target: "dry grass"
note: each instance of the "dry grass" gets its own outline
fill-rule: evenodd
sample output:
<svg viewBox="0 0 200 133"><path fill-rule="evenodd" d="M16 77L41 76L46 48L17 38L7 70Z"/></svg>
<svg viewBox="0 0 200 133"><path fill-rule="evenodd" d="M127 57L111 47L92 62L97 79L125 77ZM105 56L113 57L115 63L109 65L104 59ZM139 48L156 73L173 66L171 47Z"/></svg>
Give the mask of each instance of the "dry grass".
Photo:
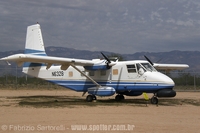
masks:
<svg viewBox="0 0 200 133"><path fill-rule="evenodd" d="M64 107L70 108L78 106L125 106L147 107L146 106L151 103L150 102L143 99L142 97L138 98L133 98L127 97L129 98L119 102L115 101L114 97L109 98L109 97L102 98L98 98L96 101L92 102L86 102L85 97L77 96L55 95L30 95L26 96L9 96L3 99L5 101L10 102L8 101L12 101L12 103L9 103L11 107L12 105L24 107L45 108L66 108ZM159 98L159 102L158 106L170 106L187 105L200 106L200 99L199 99L193 98L195 99L189 98L184 99L178 98L170 98L172 99L166 98L161 98L160 100ZM7 104L3 106L9 106L8 104ZM0 104L2 101L2 100L0 100ZM55 90L50 90L53 91Z"/></svg>
<svg viewBox="0 0 200 133"><path fill-rule="evenodd" d="M58 132L77 132L71 130L70 126L75 124L88 125L97 125L101 124L110 125L133 125L136 127L131 132L144 133L142 132L157 133L169 133L167 132L176 133L178 132L185 133L191 132L196 133L200 132L199 126L200 120L199 112L200 106L200 92L178 92L176 98L166 99L159 99L159 103L158 106L149 104L146 107L146 102L142 96L136 97L125 97L126 99L120 102L115 102L114 97L97 97L98 101L89 103L85 99L86 96L82 97L82 93L78 93L73 91L58 89L37 89L33 90L29 89L12 89L6 90L4 89L0 91L0 126L5 125L9 126L10 125L30 125L36 127L38 125L45 125L56 126L63 125L70 129ZM112 133L130 132L128 131L94 131L97 132L108 132ZM41 131L36 130L33 132L39 132L43 133L56 132L47 130ZM7 132L14 133L20 133L26 131L21 131L7 130ZM0 132L3 132L1 128ZM87 131L82 131L86 133Z"/></svg>
<svg viewBox="0 0 200 133"><path fill-rule="evenodd" d="M88 106L122 106L126 105L133 106L145 106L151 102L149 101L145 101L142 96L138 98L139 97L129 97L123 101L117 102L114 99L114 97L107 97L103 98L99 97L97 101L90 103L86 102L85 97L81 97L81 94L72 91L56 85L44 86L40 86L39 88L37 85L31 87L23 86L16 88L11 87L1 88L2 91L6 91L15 92L13 91L20 92L18 91L27 93L24 95L18 96L9 96L5 99L3 100L16 101L17 105L21 106L25 106L36 107L36 108L41 107L67 107L83 105ZM189 104L188 105L200 106L200 102L199 99L193 98L195 99L189 98L182 99L180 98L175 98L177 97L169 99L170 98L163 98L159 99L159 105L172 106ZM60 94L62 95L55 95L47 94L46 96L45 92L62 92L66 92L64 96L63 93ZM40 95L30 95L26 95L30 93L28 92L44 92L44 94ZM179 91L176 93L183 92L187 92L187 91L191 92L191 90L186 90L188 91L181 90L181 86L180 88L175 88ZM76 95L71 96L71 93L76 94ZM70 95L67 94L70 92ZM0 98L0 102L2 101Z"/></svg>

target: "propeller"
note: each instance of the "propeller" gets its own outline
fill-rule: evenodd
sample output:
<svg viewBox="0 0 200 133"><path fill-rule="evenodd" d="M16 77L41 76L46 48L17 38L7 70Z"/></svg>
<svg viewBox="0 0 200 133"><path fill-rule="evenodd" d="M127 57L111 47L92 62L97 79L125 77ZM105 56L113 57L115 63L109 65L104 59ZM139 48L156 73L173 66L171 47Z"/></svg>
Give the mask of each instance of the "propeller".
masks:
<svg viewBox="0 0 200 133"><path fill-rule="evenodd" d="M106 60L107 68L110 69L111 68L109 64L111 63L110 59L105 55L101 52L101 53Z"/></svg>
<svg viewBox="0 0 200 133"><path fill-rule="evenodd" d="M153 66L154 64L148 57L144 55L145 59Z"/></svg>

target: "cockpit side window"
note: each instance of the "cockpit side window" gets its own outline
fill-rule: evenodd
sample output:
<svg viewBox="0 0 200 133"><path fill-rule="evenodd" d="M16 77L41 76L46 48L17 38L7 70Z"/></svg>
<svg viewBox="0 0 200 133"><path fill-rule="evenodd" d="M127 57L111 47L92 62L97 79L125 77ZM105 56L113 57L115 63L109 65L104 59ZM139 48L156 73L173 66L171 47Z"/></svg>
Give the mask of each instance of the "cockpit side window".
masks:
<svg viewBox="0 0 200 133"><path fill-rule="evenodd" d="M148 63L141 63L141 65L148 71L152 71L150 72L155 71L157 70L153 67L153 66Z"/></svg>
<svg viewBox="0 0 200 133"><path fill-rule="evenodd" d="M135 64L129 64L131 65L127 65L128 74L129 73L136 73L137 71L136 72L136 68Z"/></svg>
<svg viewBox="0 0 200 133"><path fill-rule="evenodd" d="M140 64L136 64L137 68L138 72L140 68L144 69Z"/></svg>

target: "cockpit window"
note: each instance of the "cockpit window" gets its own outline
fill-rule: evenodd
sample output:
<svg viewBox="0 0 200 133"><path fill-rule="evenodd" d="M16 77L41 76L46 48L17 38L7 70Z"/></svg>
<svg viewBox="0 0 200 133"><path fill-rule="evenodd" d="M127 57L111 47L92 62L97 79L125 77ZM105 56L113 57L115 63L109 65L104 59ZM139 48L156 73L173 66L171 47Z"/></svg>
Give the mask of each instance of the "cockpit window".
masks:
<svg viewBox="0 0 200 133"><path fill-rule="evenodd" d="M150 72L155 71L157 70L150 64L148 63L141 63L141 65L148 71L152 71Z"/></svg>
<svg viewBox="0 0 200 133"><path fill-rule="evenodd" d="M141 66L143 65L140 64L136 64L137 68L139 74L142 74L147 71Z"/></svg>

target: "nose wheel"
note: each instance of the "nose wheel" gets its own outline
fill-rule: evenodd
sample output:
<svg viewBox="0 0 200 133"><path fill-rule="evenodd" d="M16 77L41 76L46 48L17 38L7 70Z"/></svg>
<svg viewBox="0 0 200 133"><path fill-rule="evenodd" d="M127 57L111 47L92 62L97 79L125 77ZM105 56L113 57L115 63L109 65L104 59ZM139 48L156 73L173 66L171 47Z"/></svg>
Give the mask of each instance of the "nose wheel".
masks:
<svg viewBox="0 0 200 133"><path fill-rule="evenodd" d="M151 103L154 104L158 104L158 98L155 96L154 95L151 99Z"/></svg>

